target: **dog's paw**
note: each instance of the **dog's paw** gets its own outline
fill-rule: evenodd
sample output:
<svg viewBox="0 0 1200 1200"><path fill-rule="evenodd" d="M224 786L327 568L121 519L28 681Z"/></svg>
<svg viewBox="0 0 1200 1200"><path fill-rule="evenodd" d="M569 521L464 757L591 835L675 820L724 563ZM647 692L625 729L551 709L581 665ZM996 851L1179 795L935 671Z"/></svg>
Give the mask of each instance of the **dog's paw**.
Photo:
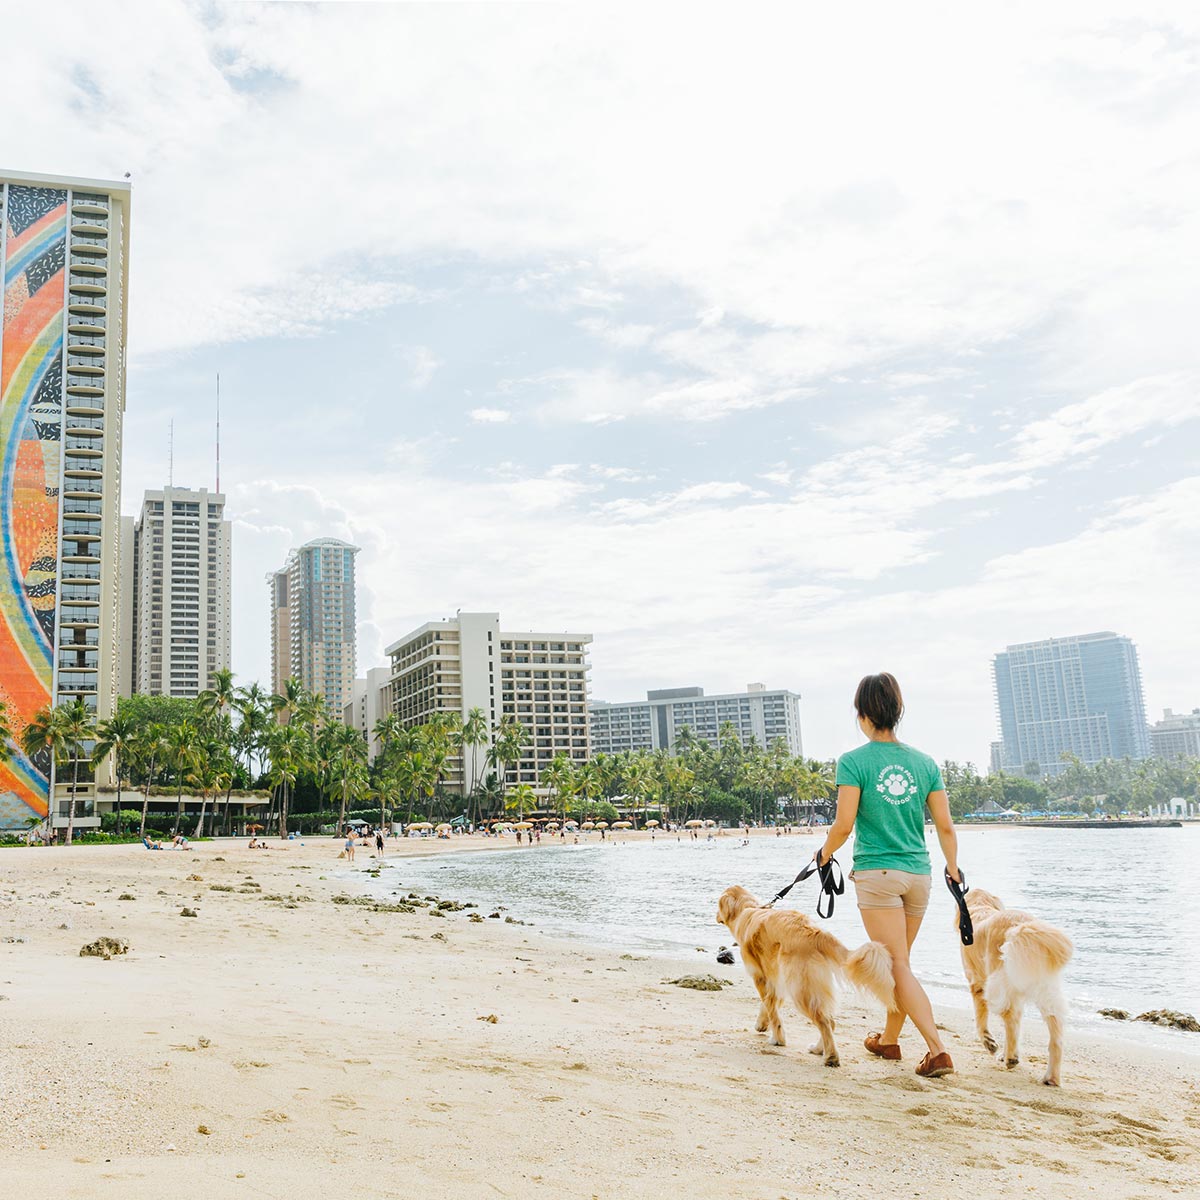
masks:
<svg viewBox="0 0 1200 1200"><path fill-rule="evenodd" d="M769 1044L773 1046L783 1047L786 1046L786 1040L781 1030L779 1033L771 1035L768 1040Z"/></svg>
<svg viewBox="0 0 1200 1200"><path fill-rule="evenodd" d="M824 1045L822 1041L818 1040L808 1047L808 1053L815 1056L820 1056L824 1054Z"/></svg>
<svg viewBox="0 0 1200 1200"><path fill-rule="evenodd" d="M1043 1085L1051 1087L1060 1087L1060 1081L1057 1077L1053 1077L1048 1074L1043 1077L1041 1081Z"/></svg>
<svg viewBox="0 0 1200 1200"><path fill-rule="evenodd" d="M757 1023L754 1028L756 1033L763 1033L767 1031L768 1025L765 1020Z"/></svg>
<svg viewBox="0 0 1200 1200"><path fill-rule="evenodd" d="M824 1066L832 1068L836 1068L840 1067L840 1060L837 1054L832 1054L825 1058L824 1062Z"/></svg>
<svg viewBox="0 0 1200 1200"><path fill-rule="evenodd" d="M982 1044L989 1054L995 1054L999 1049L998 1044L994 1038L988 1033L984 1033L981 1038Z"/></svg>
<svg viewBox="0 0 1200 1200"><path fill-rule="evenodd" d="M1010 1070L1016 1067L1020 1063L1020 1059L1017 1057L1005 1058L1005 1067Z"/></svg>

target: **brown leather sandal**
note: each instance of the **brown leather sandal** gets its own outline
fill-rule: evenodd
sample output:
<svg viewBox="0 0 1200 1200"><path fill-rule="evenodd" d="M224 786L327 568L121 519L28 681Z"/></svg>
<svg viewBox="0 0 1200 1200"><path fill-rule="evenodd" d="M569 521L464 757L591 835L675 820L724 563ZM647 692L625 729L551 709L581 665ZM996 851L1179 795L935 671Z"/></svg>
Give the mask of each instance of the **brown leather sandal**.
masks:
<svg viewBox="0 0 1200 1200"><path fill-rule="evenodd" d="M948 1052L943 1052L935 1056L930 1053L926 1054L916 1069L916 1074L925 1078L938 1078L954 1072L953 1062Z"/></svg>
<svg viewBox="0 0 1200 1200"><path fill-rule="evenodd" d="M889 1061L895 1061L900 1060L902 1056L899 1044L881 1044L882 1033L872 1033L864 1040L864 1045L870 1054Z"/></svg>

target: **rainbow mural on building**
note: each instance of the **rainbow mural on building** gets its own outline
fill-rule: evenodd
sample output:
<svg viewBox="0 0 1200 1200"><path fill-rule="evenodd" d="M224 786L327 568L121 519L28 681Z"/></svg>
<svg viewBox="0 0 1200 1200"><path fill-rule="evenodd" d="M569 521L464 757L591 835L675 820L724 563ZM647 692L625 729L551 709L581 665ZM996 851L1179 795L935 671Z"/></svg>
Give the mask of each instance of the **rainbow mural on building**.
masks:
<svg viewBox="0 0 1200 1200"><path fill-rule="evenodd" d="M4 236L0 280L4 295L0 330L0 443L3 449L3 473L0 482L0 543L4 549L0 573L0 701L4 702L16 740L32 717L51 702L57 581L62 410L62 389L67 193L56 189L10 185L0 189ZM50 784L50 761L30 760L14 747L13 758L0 765L0 828L21 828L29 817L47 815Z"/></svg>

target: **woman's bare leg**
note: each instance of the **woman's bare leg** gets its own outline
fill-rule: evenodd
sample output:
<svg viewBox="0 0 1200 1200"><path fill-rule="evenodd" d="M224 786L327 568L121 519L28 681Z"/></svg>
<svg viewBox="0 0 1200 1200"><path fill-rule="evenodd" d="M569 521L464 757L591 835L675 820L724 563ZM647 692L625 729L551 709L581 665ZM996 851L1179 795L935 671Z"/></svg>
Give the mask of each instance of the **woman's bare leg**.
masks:
<svg viewBox="0 0 1200 1200"><path fill-rule="evenodd" d="M900 1034L907 1018L907 1013L901 1008L898 1012L888 1012L884 1029L881 1035L881 1045L891 1045L897 1043ZM922 923L924 914L914 916L906 914L906 936L908 948L911 949Z"/></svg>
<svg viewBox="0 0 1200 1200"><path fill-rule="evenodd" d="M925 1040L930 1052L935 1055L946 1051L936 1026L930 1002L924 990L912 972L909 963L909 943L907 933L907 917L902 908L879 908L875 909L859 909L869 938L883 944L891 954L898 1006L913 1022Z"/></svg>

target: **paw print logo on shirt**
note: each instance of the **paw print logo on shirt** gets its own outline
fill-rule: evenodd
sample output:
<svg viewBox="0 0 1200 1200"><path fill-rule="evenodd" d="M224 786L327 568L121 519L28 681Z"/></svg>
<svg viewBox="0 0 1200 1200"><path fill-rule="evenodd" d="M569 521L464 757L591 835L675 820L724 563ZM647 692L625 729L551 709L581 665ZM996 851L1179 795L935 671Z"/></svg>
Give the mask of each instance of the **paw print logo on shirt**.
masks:
<svg viewBox="0 0 1200 1200"><path fill-rule="evenodd" d="M879 773L876 785L878 792L887 802L897 806L906 804L918 795L918 788L916 780L910 771L902 765L895 764L886 767Z"/></svg>

